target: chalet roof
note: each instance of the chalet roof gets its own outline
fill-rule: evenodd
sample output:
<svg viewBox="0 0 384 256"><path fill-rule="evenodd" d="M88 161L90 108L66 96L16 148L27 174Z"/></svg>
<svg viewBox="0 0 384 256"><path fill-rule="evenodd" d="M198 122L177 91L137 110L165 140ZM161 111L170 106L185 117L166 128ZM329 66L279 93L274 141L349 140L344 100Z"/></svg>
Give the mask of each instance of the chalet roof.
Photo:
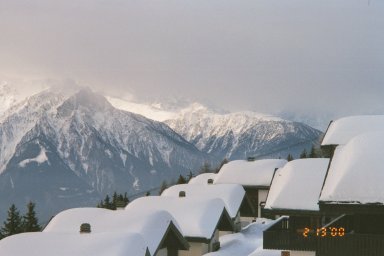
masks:
<svg viewBox="0 0 384 256"><path fill-rule="evenodd" d="M321 158L312 159L308 158L306 159L301 159L290 161L282 168L277 171L273 179L266 203L265 209L273 210L276 209L281 210L285 209L290 210L319 211L318 201L320 193L324 180L329 162L329 159Z"/></svg>
<svg viewBox="0 0 384 256"><path fill-rule="evenodd" d="M79 232L79 228L82 223L88 223L91 225L92 233L113 232L134 232L139 234L143 237L147 244L150 252L153 256L158 249L171 224L177 227L179 226L171 214L163 210L156 210L149 212L128 212L124 210L119 210L115 211L99 208L76 208L62 211L52 219L43 232L48 233L70 233L74 234Z"/></svg>
<svg viewBox="0 0 384 256"><path fill-rule="evenodd" d="M180 226L181 230L185 237L190 237L211 239L215 231L221 220L223 214L230 218L226 210L223 200L216 198L210 199L186 197L182 198L177 198L162 196L149 196L136 199L126 206L126 212L150 212L154 210L165 210L172 214L172 215Z"/></svg>
<svg viewBox="0 0 384 256"><path fill-rule="evenodd" d="M274 173L275 169L283 167L288 161L281 159L264 159L262 160L251 161L241 160L237 160L229 162L223 165L221 169L217 175L214 182L216 184L223 184L227 183L238 184L245 186L265 186L269 187Z"/></svg>
<svg viewBox="0 0 384 256"><path fill-rule="evenodd" d="M192 178L188 183L189 184L208 184L208 180L210 179L214 180L217 174L213 173L202 173L204 174L196 175L198 176Z"/></svg>
<svg viewBox="0 0 384 256"><path fill-rule="evenodd" d="M384 189L383 185L384 175L384 165L382 148L384 144L384 132L373 132L359 135L353 138L345 145L337 147L333 156L320 198L320 202L329 203L368 204L384 204Z"/></svg>
<svg viewBox="0 0 384 256"><path fill-rule="evenodd" d="M52 233L36 232L34 233L25 233L7 237L0 241L0 255L5 255L22 256L26 255L33 256L69 256L108 256L112 255L117 256L124 256L128 255L141 256L149 255L145 241L139 234L133 233L100 233L82 234Z"/></svg>
<svg viewBox="0 0 384 256"><path fill-rule="evenodd" d="M349 140L358 135L367 132L384 131L384 115L368 115L364 116L353 116L341 118L332 122L329 127L324 137L322 142L322 146L331 145L342 145L346 144Z"/></svg>
<svg viewBox="0 0 384 256"><path fill-rule="evenodd" d="M241 185L237 184L213 184L209 185L195 184L182 184L180 185L175 185L163 191L162 196L175 197L179 197L179 192L182 191L186 192L186 197L194 197L198 198L211 199L218 198L222 199L229 214L231 218L235 218L240 209L240 207L245 195L245 191Z"/></svg>

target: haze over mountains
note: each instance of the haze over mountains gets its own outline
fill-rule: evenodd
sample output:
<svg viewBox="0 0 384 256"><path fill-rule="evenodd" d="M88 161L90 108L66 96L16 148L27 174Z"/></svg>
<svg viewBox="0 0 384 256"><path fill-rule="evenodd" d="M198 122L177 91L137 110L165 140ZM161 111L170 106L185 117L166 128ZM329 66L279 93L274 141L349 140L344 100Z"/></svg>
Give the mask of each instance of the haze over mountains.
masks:
<svg viewBox="0 0 384 256"><path fill-rule="evenodd" d="M191 171L195 173L207 162L214 166L224 159L243 159L249 156L262 158L271 157L286 157L289 152L297 154L317 142L321 132L304 124L250 112L230 113L219 113L196 102L180 110L169 110L154 106L123 102L116 109L116 99L105 97L88 89L71 88L65 91L54 89L45 90L25 99L18 98L17 92L3 85L0 88L0 96L5 99L0 107L0 187L0 203L1 209L7 209L12 202L22 208L29 199L36 202L38 208L43 209L42 218L47 219L53 214L65 208L86 205L95 205L102 197L115 191L130 195L159 186L162 181L176 179L180 174L186 175ZM140 112L153 119L148 118L125 110ZM1 219L7 213L3 210L0 214Z"/></svg>

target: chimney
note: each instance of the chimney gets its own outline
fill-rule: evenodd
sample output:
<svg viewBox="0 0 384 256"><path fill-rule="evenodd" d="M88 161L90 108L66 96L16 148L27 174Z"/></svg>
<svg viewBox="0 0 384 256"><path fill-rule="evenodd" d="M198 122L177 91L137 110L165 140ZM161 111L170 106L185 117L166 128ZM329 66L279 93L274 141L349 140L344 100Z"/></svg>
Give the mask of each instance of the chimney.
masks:
<svg viewBox="0 0 384 256"><path fill-rule="evenodd" d="M213 184L213 179L208 179L207 182L209 184Z"/></svg>
<svg viewBox="0 0 384 256"><path fill-rule="evenodd" d="M186 197L186 192L184 191L179 191L179 197Z"/></svg>
<svg viewBox="0 0 384 256"><path fill-rule="evenodd" d="M252 156L251 156L247 158L247 161L252 162L250 161L255 161L256 159L256 157Z"/></svg>
<svg viewBox="0 0 384 256"><path fill-rule="evenodd" d="M82 223L80 227L80 234L87 234L91 233L91 225L88 223Z"/></svg>

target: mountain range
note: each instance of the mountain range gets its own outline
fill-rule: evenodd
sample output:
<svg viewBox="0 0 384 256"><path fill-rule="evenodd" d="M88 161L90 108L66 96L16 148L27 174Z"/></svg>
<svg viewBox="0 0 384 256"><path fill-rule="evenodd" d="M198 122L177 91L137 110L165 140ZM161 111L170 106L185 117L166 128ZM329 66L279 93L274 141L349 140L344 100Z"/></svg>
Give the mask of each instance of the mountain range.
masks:
<svg viewBox="0 0 384 256"><path fill-rule="evenodd" d="M304 149L309 150L313 145L317 145L322 132L303 123L288 120L274 116L249 111L235 112L230 112L220 109L210 108L200 103L195 102L187 104L183 103L183 107L179 108L172 106L163 107L159 103L151 104L146 104L134 103L120 99L108 97L108 100L117 108L128 111L131 111L165 123L191 143L195 145L198 149L220 160L226 159L229 160L244 159L248 157L263 158L285 158L289 153L297 158Z"/></svg>
<svg viewBox="0 0 384 256"><path fill-rule="evenodd" d="M181 111L177 118L165 121L169 126L202 151L216 158L229 160L244 159L248 157L259 158L285 158L289 153L297 156L302 152L304 148L309 149L318 141L321 132L310 127L302 123L288 121L280 118L247 111L243 112L227 113L216 113L199 104L194 103L188 108Z"/></svg>
<svg viewBox="0 0 384 256"><path fill-rule="evenodd" d="M35 202L41 215L45 220L62 209L79 206L94 206L102 197L115 191L121 193L127 192L131 195L159 187L161 182L174 180L181 174L197 173L205 163L215 166L224 159L243 159L249 156L261 158L272 157L285 157L289 153L297 154L317 142L321 132L304 124L251 112L223 113L212 110L198 103L194 103L184 108L170 111L157 106L128 102L104 96L85 88L65 90L49 89L21 100L8 101L7 105L3 104L0 114L0 201L1 210L0 219L4 218L7 209L12 202L21 208L30 200ZM0 97L7 99L15 98L16 92L4 87L0 89Z"/></svg>
<svg viewBox="0 0 384 256"><path fill-rule="evenodd" d="M200 168L207 161L213 161L213 159L200 151L163 123L151 120L139 115L116 109L102 96L85 89L69 96L51 91L46 91L29 98L10 109L7 116L0 125L1 150L0 155L1 170L0 179L0 202L2 206L12 203L21 204L28 200L34 200L37 205L45 209L52 209L51 214L61 209L54 208L55 204L60 208L72 205L78 206L91 201L93 206L99 201L100 197L115 191L131 194L157 187L164 180L176 179L180 174L185 175Z"/></svg>

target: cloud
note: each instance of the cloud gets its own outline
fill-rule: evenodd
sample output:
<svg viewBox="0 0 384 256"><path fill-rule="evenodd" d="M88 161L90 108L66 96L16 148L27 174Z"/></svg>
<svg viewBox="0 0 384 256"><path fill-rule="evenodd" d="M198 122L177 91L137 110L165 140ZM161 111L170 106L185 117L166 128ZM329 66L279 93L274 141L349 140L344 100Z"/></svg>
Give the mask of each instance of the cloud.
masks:
<svg viewBox="0 0 384 256"><path fill-rule="evenodd" d="M227 109L251 109L262 112L292 111L314 113L330 112L344 114L383 112L382 98L384 94L384 34L384 5L383 1L345 0L306 1L302 0L246 0L242 1L216 0L199 0L189 1L167 0L162 1L150 0L84 0L80 1L16 0L1 0L0 5L0 33L2 37L0 48L0 78L11 76L21 79L71 79L82 85L109 92L114 95L135 95L140 98L183 97L208 101Z"/></svg>

